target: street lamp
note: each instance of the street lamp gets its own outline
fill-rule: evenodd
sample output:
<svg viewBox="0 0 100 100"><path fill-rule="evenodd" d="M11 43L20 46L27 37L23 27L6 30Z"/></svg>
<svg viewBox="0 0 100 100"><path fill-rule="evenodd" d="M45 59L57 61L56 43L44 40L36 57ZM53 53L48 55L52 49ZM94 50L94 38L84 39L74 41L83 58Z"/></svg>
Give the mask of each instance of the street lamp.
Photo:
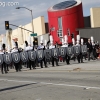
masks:
<svg viewBox="0 0 100 100"><path fill-rule="evenodd" d="M22 7L16 7L16 9L24 8L30 11L31 12L32 24L32 32L34 33L33 21L33 17L32 10L28 9L30 8Z"/></svg>

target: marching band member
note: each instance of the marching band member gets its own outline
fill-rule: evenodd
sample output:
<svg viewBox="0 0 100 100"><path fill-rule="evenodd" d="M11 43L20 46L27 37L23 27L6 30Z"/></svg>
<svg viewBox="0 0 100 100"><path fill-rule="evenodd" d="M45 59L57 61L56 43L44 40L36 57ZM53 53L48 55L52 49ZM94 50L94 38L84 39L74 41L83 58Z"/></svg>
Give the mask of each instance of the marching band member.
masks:
<svg viewBox="0 0 100 100"><path fill-rule="evenodd" d="M80 35L77 35L77 37L76 46L80 46ZM78 63L80 63L80 53L77 57Z"/></svg>
<svg viewBox="0 0 100 100"><path fill-rule="evenodd" d="M72 45L75 46L75 40L76 39L72 38Z"/></svg>
<svg viewBox="0 0 100 100"><path fill-rule="evenodd" d="M7 53L11 53L11 49L9 44L7 47ZM9 71L8 65L9 66L7 63L7 71Z"/></svg>
<svg viewBox="0 0 100 100"><path fill-rule="evenodd" d="M75 40L76 39L72 38L72 46L75 46ZM74 62L76 59L76 58L74 54L70 57L73 58Z"/></svg>
<svg viewBox="0 0 100 100"><path fill-rule="evenodd" d="M40 41L40 47L39 45L38 50L45 50L46 49L43 43L43 36L41 36ZM40 65L42 69L43 67L43 61L44 63L45 68L47 68L47 64L45 58L45 57L41 60L40 61Z"/></svg>
<svg viewBox="0 0 100 100"><path fill-rule="evenodd" d="M81 63L83 63L83 55L81 51L80 55ZM84 45L84 41L85 40L81 39L81 46Z"/></svg>
<svg viewBox="0 0 100 100"><path fill-rule="evenodd" d="M6 44L6 37L3 37L2 40L2 49L4 54L7 53ZM3 66L6 74L7 72L8 74L7 69L7 65L4 61L3 63Z"/></svg>
<svg viewBox="0 0 100 100"><path fill-rule="evenodd" d="M92 58L93 60L97 59L96 52L96 47L94 41L94 39L91 35L91 41L93 50L92 48Z"/></svg>
<svg viewBox="0 0 100 100"><path fill-rule="evenodd" d="M25 51L28 51L26 52L33 50L31 39L30 35L28 38L28 43L26 42L25 41L26 45ZM29 67L31 71L31 67L32 65L33 69L37 69L35 67L35 62L30 60L30 58L27 62L27 67Z"/></svg>
<svg viewBox="0 0 100 100"><path fill-rule="evenodd" d="M4 63L1 65L1 73L4 74L4 71L5 71L5 73L8 73L6 72L6 67L4 66ZM0 44L0 56L2 54L3 56L4 52L3 52L2 45ZM3 71L3 70L5 70Z"/></svg>
<svg viewBox="0 0 100 100"><path fill-rule="evenodd" d="M50 44L49 49L55 48L55 45L53 45L53 39L51 35L50 37ZM53 57L52 55L52 67L54 67L54 60L56 62L56 66L60 66L58 64L58 59Z"/></svg>
<svg viewBox="0 0 100 100"><path fill-rule="evenodd" d="M11 53L19 52L18 51L18 49L16 43L15 44L14 40L12 40L12 44L13 50L12 48ZM21 64L17 63L14 62L14 64L16 72L17 72L21 69L19 68L20 66L19 65Z"/></svg>
<svg viewBox="0 0 100 100"><path fill-rule="evenodd" d="M64 42L62 46L63 47L68 47L68 38L66 34L64 37ZM70 63L69 64L70 58L66 53L65 59L68 66Z"/></svg>
<svg viewBox="0 0 100 100"><path fill-rule="evenodd" d="M26 40L24 43L24 51L26 51L26 47L28 47L28 42ZM28 61L24 63L27 68L29 68L29 64Z"/></svg>
<svg viewBox="0 0 100 100"><path fill-rule="evenodd" d="M88 39L87 46L88 52L87 50L88 56L88 61L90 61L90 56L92 52L93 48L92 49L92 44L90 39Z"/></svg>

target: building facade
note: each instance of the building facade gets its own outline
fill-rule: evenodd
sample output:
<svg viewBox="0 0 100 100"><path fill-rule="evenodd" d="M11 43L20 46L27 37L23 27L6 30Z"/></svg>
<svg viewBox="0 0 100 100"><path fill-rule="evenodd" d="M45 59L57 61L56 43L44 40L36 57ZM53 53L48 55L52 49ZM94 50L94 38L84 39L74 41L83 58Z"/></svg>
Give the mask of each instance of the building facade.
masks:
<svg viewBox="0 0 100 100"><path fill-rule="evenodd" d="M62 38L63 37L65 36L63 35L67 35L68 37L68 42L71 43L72 41L72 37L76 38L76 35L79 34L78 31L75 30L78 28L84 28L84 20L83 15L82 2L79 0L70 0L72 1L67 1L59 3L48 9L48 18L49 24L50 34L53 36L54 42L55 43L61 44Z"/></svg>
<svg viewBox="0 0 100 100"><path fill-rule="evenodd" d="M91 26L92 28L99 27L100 27L100 7L95 7L90 9L91 19Z"/></svg>
<svg viewBox="0 0 100 100"><path fill-rule="evenodd" d="M13 30L8 31L10 30L8 30L6 34L7 43L10 44L11 48L12 47L11 42L13 40L18 42L20 48L21 46L23 48L24 45L23 45L25 41L27 41L29 36L33 33L28 31L27 31L23 29L19 28L20 27L24 28L28 30L32 31L32 23L30 23L28 24L23 26L21 25L17 28ZM38 36L42 35L46 33L45 24L44 18L45 17L41 16L40 17L33 19L34 31L34 33L37 33L37 37ZM32 35L31 37L32 43L34 39Z"/></svg>

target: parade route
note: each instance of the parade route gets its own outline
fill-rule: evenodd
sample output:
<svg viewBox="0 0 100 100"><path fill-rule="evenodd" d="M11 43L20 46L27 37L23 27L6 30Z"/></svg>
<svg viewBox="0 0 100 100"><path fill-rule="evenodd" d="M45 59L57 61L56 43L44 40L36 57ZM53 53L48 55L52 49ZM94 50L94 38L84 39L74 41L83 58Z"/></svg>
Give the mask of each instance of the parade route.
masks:
<svg viewBox="0 0 100 100"><path fill-rule="evenodd" d="M70 63L70 65L66 65L66 62L59 62L59 66L52 67L52 65L50 64L48 64L48 68L44 68L46 67L43 68L37 67L36 68L35 70L30 70L25 67L23 67L22 71L27 72L56 72L54 71L58 72L62 72L60 71L64 72L68 71L67 72L77 71L81 72L79 71L96 71L100 72L100 59L96 60L92 60L90 61L84 60L84 63L78 63L77 60L75 62L71 60ZM11 69L10 72L15 72L15 69Z"/></svg>
<svg viewBox="0 0 100 100"><path fill-rule="evenodd" d="M100 94L99 96L100 90L100 71L99 73L100 67L100 61L98 60L95 61L89 61L91 62L83 61L85 62L81 64L77 64L77 62L75 62L71 61L71 65L65 65L65 63L60 62L58 67L51 67L51 65L50 64L49 68L42 68L42 69L37 67L37 69L35 70L30 70L25 68L20 72L15 72L12 68L8 74L0 74L0 99L3 100L74 100L99 100L100 98ZM86 67L87 65L88 67L88 68Z"/></svg>

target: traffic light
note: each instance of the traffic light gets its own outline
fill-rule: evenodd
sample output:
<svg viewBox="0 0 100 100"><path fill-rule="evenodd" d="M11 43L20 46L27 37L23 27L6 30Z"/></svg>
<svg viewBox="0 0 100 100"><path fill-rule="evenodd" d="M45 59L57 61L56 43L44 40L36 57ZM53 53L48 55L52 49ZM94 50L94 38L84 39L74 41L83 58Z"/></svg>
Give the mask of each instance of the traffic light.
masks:
<svg viewBox="0 0 100 100"><path fill-rule="evenodd" d="M9 21L5 21L5 29L8 30L9 30Z"/></svg>
<svg viewBox="0 0 100 100"><path fill-rule="evenodd" d="M74 34L71 34L71 38L74 38Z"/></svg>

